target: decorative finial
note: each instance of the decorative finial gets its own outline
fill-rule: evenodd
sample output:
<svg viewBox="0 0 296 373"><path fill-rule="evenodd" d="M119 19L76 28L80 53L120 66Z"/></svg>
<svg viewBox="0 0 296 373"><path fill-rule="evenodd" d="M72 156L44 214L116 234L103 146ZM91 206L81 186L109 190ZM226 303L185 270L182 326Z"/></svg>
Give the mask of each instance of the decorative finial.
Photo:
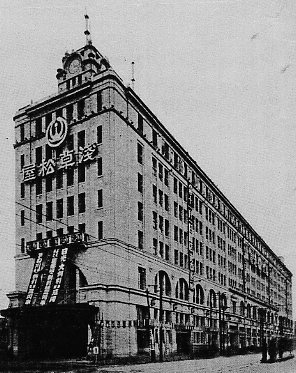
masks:
<svg viewBox="0 0 296 373"><path fill-rule="evenodd" d="M86 37L86 45L91 45L92 43L90 34L89 25L89 17L86 11L85 13L85 18L86 28L84 32L84 33Z"/></svg>

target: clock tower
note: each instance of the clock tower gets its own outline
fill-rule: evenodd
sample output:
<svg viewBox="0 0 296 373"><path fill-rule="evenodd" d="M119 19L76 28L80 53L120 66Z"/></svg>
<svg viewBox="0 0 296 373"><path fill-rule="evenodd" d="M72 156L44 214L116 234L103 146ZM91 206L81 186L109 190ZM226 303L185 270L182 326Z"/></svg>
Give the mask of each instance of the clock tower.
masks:
<svg viewBox="0 0 296 373"><path fill-rule="evenodd" d="M86 38L86 45L82 48L76 51L72 51L71 53L66 52L62 60L63 66L57 70L58 88L59 93L70 90L91 81L93 76L106 71L110 69L110 65L107 59L101 55L98 51L92 44L88 27L88 15L85 15L86 23L86 28L85 32Z"/></svg>

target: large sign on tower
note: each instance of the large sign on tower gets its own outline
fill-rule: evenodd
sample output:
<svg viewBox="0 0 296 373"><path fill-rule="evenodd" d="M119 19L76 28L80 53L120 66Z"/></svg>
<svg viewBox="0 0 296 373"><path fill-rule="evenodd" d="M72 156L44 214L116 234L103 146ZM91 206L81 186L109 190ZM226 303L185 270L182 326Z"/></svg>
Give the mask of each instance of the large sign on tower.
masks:
<svg viewBox="0 0 296 373"><path fill-rule="evenodd" d="M47 142L50 147L57 147L63 143L67 135L68 130L68 126L66 121L63 117L58 117L50 123L47 128L46 133Z"/></svg>

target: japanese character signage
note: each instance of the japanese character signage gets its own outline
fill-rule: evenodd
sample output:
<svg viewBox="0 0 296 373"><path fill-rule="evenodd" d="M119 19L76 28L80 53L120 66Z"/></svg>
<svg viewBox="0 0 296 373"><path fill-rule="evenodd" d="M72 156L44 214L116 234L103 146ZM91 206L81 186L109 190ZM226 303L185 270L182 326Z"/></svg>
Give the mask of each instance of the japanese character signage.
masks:
<svg viewBox="0 0 296 373"><path fill-rule="evenodd" d="M44 253L40 252L39 253L35 261L34 267L29 286L28 291L26 296L25 305L30 305L32 300L33 296L36 286L39 275L40 270L41 270L43 254Z"/></svg>
<svg viewBox="0 0 296 373"><path fill-rule="evenodd" d="M31 164L24 166L22 170L23 176L23 181L26 182L32 181L39 177L45 177L48 175L53 174L59 169L64 169L66 170L79 164L87 163L94 160L98 152L98 148L96 143L95 143L83 148L80 146L78 154L74 154L74 150L70 150L66 149L61 153L58 159L43 159L41 164Z"/></svg>
<svg viewBox="0 0 296 373"><path fill-rule="evenodd" d="M49 302L55 302L60 288L61 287L62 279L64 274L65 264L67 257L68 249L69 248L66 247L62 248L61 253L60 263L57 271L57 275L54 284L53 289Z"/></svg>
<svg viewBox="0 0 296 373"><path fill-rule="evenodd" d="M193 232L192 211L192 209L190 203L192 199L192 189L191 185L189 185L188 192L188 241L188 249L189 269L189 286L190 290L193 290L194 284L194 280L193 276L194 272L194 263L193 242L192 243L193 238L192 236Z"/></svg>
<svg viewBox="0 0 296 373"><path fill-rule="evenodd" d="M58 117L49 124L47 128L46 133L47 142L50 147L57 147L62 144L65 139L67 135L68 130L68 126L66 121L63 117Z"/></svg>
<svg viewBox="0 0 296 373"><path fill-rule="evenodd" d="M48 275L47 274L46 284L43 293L41 301L40 300L40 305L45 305L47 302L47 300L55 272L56 272L57 262L59 255L59 251L60 251L57 247L53 252Z"/></svg>

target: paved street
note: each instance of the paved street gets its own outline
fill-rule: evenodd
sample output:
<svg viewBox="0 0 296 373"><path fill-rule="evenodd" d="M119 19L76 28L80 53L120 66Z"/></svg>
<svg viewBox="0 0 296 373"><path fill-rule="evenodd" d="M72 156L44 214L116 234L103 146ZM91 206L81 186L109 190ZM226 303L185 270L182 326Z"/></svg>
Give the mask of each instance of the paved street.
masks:
<svg viewBox="0 0 296 373"><path fill-rule="evenodd" d="M52 373L62 372L83 373L94 373L98 372L105 373L162 373L160 372L169 373L245 373L296 373L296 358L271 364L261 364L260 362L261 354L253 354L251 355L245 355L229 357L220 357L212 359L176 361L172 362L157 363L141 364L124 366L84 367L71 369L71 367L58 369L53 367L41 370L35 369L25 370L27 369L21 369L17 371L31 373L41 372ZM14 372L17 370L0 370L3 372Z"/></svg>
<svg viewBox="0 0 296 373"><path fill-rule="evenodd" d="M106 373L113 372L119 373L123 372L136 373L155 373L159 372L178 373L204 373L208 372L213 373L222 373L226 372L239 373L280 373L296 373L296 360L292 359L278 363L270 364L261 364L260 362L261 354L257 354L255 355L246 355L231 357L221 357L213 359L197 360L190 360L175 362L169 362L141 365L137 365L122 367L115 367L101 368L92 372L102 372Z"/></svg>

